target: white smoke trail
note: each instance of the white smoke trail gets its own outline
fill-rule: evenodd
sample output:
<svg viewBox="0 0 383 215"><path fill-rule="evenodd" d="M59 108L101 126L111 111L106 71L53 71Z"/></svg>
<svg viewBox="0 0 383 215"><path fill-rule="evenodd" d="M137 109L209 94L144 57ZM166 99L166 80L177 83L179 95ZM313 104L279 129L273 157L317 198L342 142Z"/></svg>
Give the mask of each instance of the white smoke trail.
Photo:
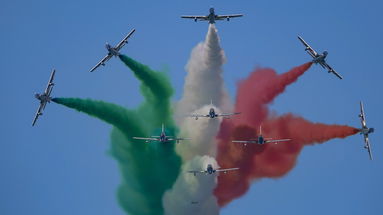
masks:
<svg viewBox="0 0 383 215"><path fill-rule="evenodd" d="M215 157L216 153L216 142L215 137L219 129L221 120L217 119L208 119L202 118L195 120L184 115L194 113L203 114L207 114L212 106L208 105L211 100L217 113L221 112L218 108L228 111L230 106L230 100L224 86L224 81L222 75L223 72L222 67L225 62L224 50L220 47L218 34L214 25L210 25L204 42L199 43L192 51L190 59L186 67L187 75L185 79L184 92L183 96L176 106L176 121L181 129L180 135L185 136L189 136L193 139L187 144L181 144L177 145L177 153L180 154L184 161L190 160L197 155L209 155Z"/></svg>
<svg viewBox="0 0 383 215"><path fill-rule="evenodd" d="M196 176L186 171L195 170L205 170L208 164L212 164L213 168L218 168L217 164L214 158L206 156L201 157L196 155L196 157L183 165L182 170L176 182L171 190L166 192L163 198L165 215L188 214L211 215L219 215L219 208L216 199L213 195L206 195L206 193L212 193L217 183L217 179L215 175L196 174Z"/></svg>
<svg viewBox="0 0 383 215"><path fill-rule="evenodd" d="M230 105L229 97L224 87L224 81L222 75L222 66L226 60L224 52L220 46L217 31L214 25L209 25L209 29L205 41L198 44L192 51L190 59L186 67L187 75L185 79L184 90L183 96L177 105L176 112L177 115L184 115L185 113L189 113L198 109L207 104L212 100L213 104L222 109L222 108Z"/></svg>
<svg viewBox="0 0 383 215"><path fill-rule="evenodd" d="M185 161L191 160L194 156L198 155L202 156L207 155L214 157L216 156L216 151L217 143L215 138L220 126L222 119L199 118L197 121L193 118L188 118L181 122L180 127L181 129L180 136L186 136L191 138L191 140L184 144L178 144L176 147L176 151L182 158ZM194 112L207 114L212 106L206 105ZM216 111L220 110L214 107Z"/></svg>
<svg viewBox="0 0 383 215"><path fill-rule="evenodd" d="M187 75L185 79L184 91L183 96L176 106L175 113L176 121L180 128L180 136L190 137L191 141L182 143L177 145L176 150L183 160L185 164L183 168L185 172L191 168L206 168L207 160L216 166L216 162L212 157L216 157L216 149L217 143L215 138L219 129L221 119L200 118L196 120L184 116L192 113L207 114L212 105L207 105L212 100L216 112L220 114L220 109L224 111L230 111L231 107L229 97L225 89L222 74L222 66L225 62L225 55L219 43L219 39L215 25L209 25L209 29L205 41L198 44L192 51L190 59L186 67ZM189 174L181 173L177 179L171 190L167 191L163 198L163 204L166 215L183 214L219 214L219 208L215 197L213 191L216 185L216 176L206 175L195 177ZM191 204L192 201L198 201L198 204Z"/></svg>

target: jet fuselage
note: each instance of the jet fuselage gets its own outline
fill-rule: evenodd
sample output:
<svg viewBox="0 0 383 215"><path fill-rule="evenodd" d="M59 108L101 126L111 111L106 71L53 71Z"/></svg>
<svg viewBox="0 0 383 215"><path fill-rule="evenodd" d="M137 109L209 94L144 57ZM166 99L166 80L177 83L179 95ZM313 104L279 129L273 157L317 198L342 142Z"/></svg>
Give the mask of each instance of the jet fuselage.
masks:
<svg viewBox="0 0 383 215"><path fill-rule="evenodd" d="M110 44L106 43L106 49L108 50L108 54L111 55L115 56L119 56L120 54L117 49L113 48Z"/></svg>
<svg viewBox="0 0 383 215"><path fill-rule="evenodd" d="M52 101L51 100L51 97L50 97L44 93L42 94L36 93L35 96L38 100L40 100L41 103L48 102Z"/></svg>
<svg viewBox="0 0 383 215"><path fill-rule="evenodd" d="M210 24L214 24L215 22L216 17L215 13L214 8L210 8L209 11L210 12L208 16L209 22Z"/></svg>
<svg viewBox="0 0 383 215"><path fill-rule="evenodd" d="M217 115L215 112L214 108L210 108L209 112L209 116L210 118L214 118L218 116Z"/></svg>
<svg viewBox="0 0 383 215"><path fill-rule="evenodd" d="M168 140L165 133L163 131L160 136L160 142L166 142Z"/></svg>
<svg viewBox="0 0 383 215"><path fill-rule="evenodd" d="M258 138L258 144L265 144L265 141L263 136L261 134Z"/></svg>
<svg viewBox="0 0 383 215"><path fill-rule="evenodd" d="M366 128L368 127L360 129L360 134L367 135L374 132L374 128Z"/></svg>
<svg viewBox="0 0 383 215"><path fill-rule="evenodd" d="M207 168L207 172L208 174L212 174L216 172L215 171L211 164L208 164Z"/></svg>
<svg viewBox="0 0 383 215"><path fill-rule="evenodd" d="M328 53L329 52L325 51L321 54L318 54L313 60L313 62L317 64L318 63L323 64L321 63L325 63L325 58L327 57Z"/></svg>

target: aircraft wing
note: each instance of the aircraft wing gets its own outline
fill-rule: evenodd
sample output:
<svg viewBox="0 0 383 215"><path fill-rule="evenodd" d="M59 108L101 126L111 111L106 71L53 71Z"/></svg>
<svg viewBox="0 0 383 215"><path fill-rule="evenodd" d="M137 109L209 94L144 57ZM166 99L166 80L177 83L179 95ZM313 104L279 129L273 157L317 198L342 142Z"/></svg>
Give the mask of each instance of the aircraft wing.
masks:
<svg viewBox="0 0 383 215"><path fill-rule="evenodd" d="M119 51L127 42L129 38L135 31L135 29L132 29L122 41L117 44L116 49Z"/></svg>
<svg viewBox="0 0 383 215"><path fill-rule="evenodd" d="M195 114L189 114L191 115L187 115L187 117L199 118L200 117L209 117L209 115Z"/></svg>
<svg viewBox="0 0 383 215"><path fill-rule="evenodd" d="M177 143L183 140L191 140L191 138L170 138L167 140L172 141L176 141Z"/></svg>
<svg viewBox="0 0 383 215"><path fill-rule="evenodd" d="M305 47L305 51L306 51L314 58L318 55L316 51L306 42L304 41L302 37L298 36L298 38L303 44L306 48Z"/></svg>
<svg viewBox="0 0 383 215"><path fill-rule="evenodd" d="M259 142L256 140L246 140L242 141L238 140L234 140L231 142L235 143L239 143L248 144L248 143L252 144L256 144Z"/></svg>
<svg viewBox="0 0 383 215"><path fill-rule="evenodd" d="M112 56L113 55L109 54L105 56L100 62L96 64L97 65L93 67L90 71L91 72L92 72L96 69L101 65L105 65L105 62L109 60Z"/></svg>
<svg viewBox="0 0 383 215"><path fill-rule="evenodd" d="M373 160L372 152L370 142L369 144L369 140L368 135L364 135L364 140L366 145L366 149L367 149L369 154L370 160Z"/></svg>
<svg viewBox="0 0 383 215"><path fill-rule="evenodd" d="M227 173L228 171L232 171L240 169L238 168L228 168L226 169L217 169L216 172L222 172Z"/></svg>
<svg viewBox="0 0 383 215"><path fill-rule="evenodd" d="M32 123L32 126L34 126L39 116L40 116L44 106L43 102L42 104L41 102L38 108Z"/></svg>
<svg viewBox="0 0 383 215"><path fill-rule="evenodd" d="M292 140L290 139L281 139L277 140L268 140L264 141L267 143L272 143L277 144L281 142L286 142Z"/></svg>
<svg viewBox="0 0 383 215"><path fill-rule="evenodd" d="M203 16L197 15L196 16L190 15L184 15L182 16L181 17L181 18L192 19L196 20L194 21L200 20L204 21L208 20L208 17L207 16Z"/></svg>
<svg viewBox="0 0 383 215"><path fill-rule="evenodd" d="M55 69L53 69L49 80L47 86L45 90L45 94L49 96L51 94L53 86L54 86L53 80L54 80L55 73Z"/></svg>
<svg viewBox="0 0 383 215"><path fill-rule="evenodd" d="M216 19L225 19L232 18L241 17L244 15L242 14L230 14L228 15L220 15L216 16Z"/></svg>
<svg viewBox="0 0 383 215"><path fill-rule="evenodd" d="M188 173L191 173L195 176L198 174L208 173L206 172L208 171L202 170L197 171L195 170L190 170L192 171L188 171Z"/></svg>
<svg viewBox="0 0 383 215"><path fill-rule="evenodd" d="M240 112L237 112L233 113L227 113L217 114L219 118L220 117L225 117L229 116L236 115L240 114Z"/></svg>
<svg viewBox="0 0 383 215"><path fill-rule="evenodd" d="M340 79L343 79L343 77L338 73L329 65L325 62L324 63L320 63L322 66L323 67L327 69L329 73L333 73L335 75Z"/></svg>
<svg viewBox="0 0 383 215"><path fill-rule="evenodd" d="M151 137L151 138L137 137L133 137L133 139L142 140L149 141L147 142L152 141L159 141L159 138L155 138Z"/></svg>
<svg viewBox="0 0 383 215"><path fill-rule="evenodd" d="M365 117L364 108L362 101L360 101L360 116L359 114L361 121L362 127L364 128L368 127L366 125L366 121Z"/></svg>

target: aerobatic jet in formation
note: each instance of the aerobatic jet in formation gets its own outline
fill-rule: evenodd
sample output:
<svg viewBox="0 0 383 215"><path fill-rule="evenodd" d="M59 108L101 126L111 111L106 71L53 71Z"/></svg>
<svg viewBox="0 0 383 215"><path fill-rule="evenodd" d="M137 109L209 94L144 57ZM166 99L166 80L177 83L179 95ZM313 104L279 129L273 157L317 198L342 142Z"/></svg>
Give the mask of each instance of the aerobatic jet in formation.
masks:
<svg viewBox="0 0 383 215"><path fill-rule="evenodd" d="M366 119L364 111L363 103L361 101L360 103L360 112L359 116L361 120L362 127L360 130L360 134L364 136L364 140L365 144L364 148L367 149L367 150L369 154L370 160L373 160L372 151L371 146L369 142L369 134L374 132L374 128L368 128L366 124Z"/></svg>
<svg viewBox="0 0 383 215"><path fill-rule="evenodd" d="M32 123L32 126L34 126L37 120L40 115L43 115L43 113L42 113L45 108L47 103L51 103L49 102L53 99L50 96L53 89L54 84L53 81L55 74L55 69L53 69L50 77L46 88L44 92L42 94L36 93L34 97L40 101L40 104L38 108Z"/></svg>
<svg viewBox="0 0 383 215"><path fill-rule="evenodd" d="M339 79L343 79L343 77L338 73L329 65L327 64L325 60L329 52L325 51L321 54L318 54L312 47L308 45L308 43L304 41L302 37L298 36L298 38L303 44L306 47L305 50L313 59L313 63L317 64L319 63L323 68L328 70L329 73L332 73L338 77Z"/></svg>
<svg viewBox="0 0 383 215"><path fill-rule="evenodd" d="M235 115L241 114L239 113L241 112L229 113L216 113L214 108L212 107L211 107L208 114L195 114L195 113L187 115L187 117L191 117L196 119L197 120L201 117L209 118L211 119L219 117L230 118L230 116ZM213 106L212 100L210 105Z"/></svg>
<svg viewBox="0 0 383 215"><path fill-rule="evenodd" d="M208 164L206 170L194 170L188 171L188 173L192 173L195 177L198 174L207 174L205 175L209 174L211 174L209 175L214 174L218 172L222 172L226 174L229 170L230 171L238 170L240 168L235 168L219 169L214 169L212 165L210 164Z"/></svg>
<svg viewBox="0 0 383 215"><path fill-rule="evenodd" d="M262 129L260 125L260 131L259 136L254 139L248 140L234 140L231 142L237 143L241 143L245 145L246 146L248 144L261 144L259 145L270 143L278 144L278 143L290 141L292 139L279 139L273 140L273 138L267 138L263 137L262 133Z"/></svg>
<svg viewBox="0 0 383 215"><path fill-rule="evenodd" d="M211 24L214 24L216 20L225 20L225 18L228 22L231 18L241 17L244 15L242 14L236 14L220 15L216 15L213 7L212 6L209 10L209 14L204 16L205 15L185 15L181 16L181 18L194 19L195 22L200 21L207 21Z"/></svg>
<svg viewBox="0 0 383 215"><path fill-rule="evenodd" d="M110 44L106 43L106 49L108 50L108 54L98 63L89 71L92 72L100 66L100 65L105 66L105 62L106 62L114 56L119 56L120 54L119 52L122 47L127 43L128 43L128 39L135 31L135 29L134 29L130 31L125 38L114 47L113 48Z"/></svg>
<svg viewBox="0 0 383 215"><path fill-rule="evenodd" d="M141 140L145 140L145 142L155 142L168 143L174 141L177 143L180 143L180 141L185 140L190 140L190 138L175 138L171 136L167 136L165 132L165 128L163 123L162 126L162 131L160 135L160 136L142 137L133 137L133 139Z"/></svg>

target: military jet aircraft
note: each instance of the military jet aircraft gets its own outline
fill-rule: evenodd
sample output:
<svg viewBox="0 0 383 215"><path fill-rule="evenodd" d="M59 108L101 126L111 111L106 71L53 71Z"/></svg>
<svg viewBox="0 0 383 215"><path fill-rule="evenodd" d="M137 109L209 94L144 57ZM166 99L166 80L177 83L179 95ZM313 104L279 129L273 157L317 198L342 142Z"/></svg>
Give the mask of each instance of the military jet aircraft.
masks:
<svg viewBox="0 0 383 215"><path fill-rule="evenodd" d="M362 127L360 130L360 134L364 136L364 140L365 144L364 148L367 149L367 150L369 154L370 160L373 160L372 153L371 144L370 146L369 139L369 134L374 132L374 128L368 128L366 124L366 119L364 111L363 103L360 100L360 112L359 116L361 120Z"/></svg>
<svg viewBox="0 0 383 215"><path fill-rule="evenodd" d="M163 123L162 125L162 131L160 135L161 136L152 136L147 138L145 137L133 137L133 139L141 140L145 140L145 142L155 142L168 143L174 141L176 141L177 144L181 142L179 141L186 140L190 140L190 138L174 138L171 136L167 136L165 132L165 128Z"/></svg>
<svg viewBox="0 0 383 215"><path fill-rule="evenodd" d="M210 174L215 174L217 172L222 172L226 174L229 171L237 170L240 168L236 168L220 169L214 169L212 165L210 164L208 164L206 170L194 170L188 171L188 173L192 173L195 177L198 174L207 174L205 175L209 174L212 175Z"/></svg>
<svg viewBox="0 0 383 215"><path fill-rule="evenodd" d="M108 50L108 54L98 63L89 71L92 72L100 66L100 65L105 66L105 62L112 58L112 56L119 56L120 54L119 52L122 47L127 43L128 43L128 38L135 32L135 28L128 33L128 34L122 41L117 44L117 46L113 47L110 44L106 43L106 49Z"/></svg>
<svg viewBox="0 0 383 215"><path fill-rule="evenodd" d="M198 118L203 117L212 119L215 118L219 117L230 118L230 116L235 115L241 114L239 113L241 112L229 113L222 113L220 114L216 113L214 108L212 107L211 107L208 114L191 114L186 116L189 117L195 118L195 120L198 120ZM212 100L210 105L213 106Z"/></svg>
<svg viewBox="0 0 383 215"><path fill-rule="evenodd" d="M222 20L226 19L228 22L230 19L231 18L241 17L244 15L242 14L238 14L220 15L216 15L213 7L212 6L209 10L209 14L205 16L201 15L185 15L181 16L181 18L194 19L195 22L199 21L197 20L204 21L209 21L210 24L214 24L216 20Z"/></svg>
<svg viewBox="0 0 383 215"><path fill-rule="evenodd" d="M267 138L263 137L262 133L262 129L260 125L260 132L258 137L256 137L256 139L247 140L241 141L243 140L234 140L231 142L238 143L243 143L244 145L245 146L250 143L251 144L258 144L262 145L263 144L272 143L277 144L281 142L286 142L292 140L290 139L280 139L274 140L271 138Z"/></svg>
<svg viewBox="0 0 383 215"><path fill-rule="evenodd" d="M38 108L32 123L32 126L34 126L39 116L43 114L42 112L45 108L47 103L51 103L49 102L53 99L50 96L53 89L54 84L53 81L55 73L55 69L53 69L50 77L46 88L43 94L36 93L34 97L40 101L40 104Z"/></svg>
<svg viewBox="0 0 383 215"><path fill-rule="evenodd" d="M343 79L343 77L338 73L329 65L327 64L325 60L329 52L325 51L321 54L319 54L304 41L302 37L298 36L298 38L303 44L306 47L305 50L313 59L313 61L315 64L319 63L323 68L328 70L329 73L333 73L335 75L340 79Z"/></svg>

